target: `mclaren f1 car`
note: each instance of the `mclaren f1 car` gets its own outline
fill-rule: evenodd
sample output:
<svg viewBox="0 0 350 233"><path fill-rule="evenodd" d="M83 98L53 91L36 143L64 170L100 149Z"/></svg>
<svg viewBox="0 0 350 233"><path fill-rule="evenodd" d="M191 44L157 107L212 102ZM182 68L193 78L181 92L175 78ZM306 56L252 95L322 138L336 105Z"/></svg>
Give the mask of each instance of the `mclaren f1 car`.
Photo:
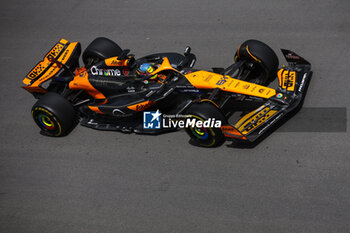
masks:
<svg viewBox="0 0 350 233"><path fill-rule="evenodd" d="M41 130L42 134L49 136L64 136L71 132L78 123L84 126L100 130L107 130L148 134L158 134L178 129L175 123L170 127L146 127L145 122L145 113L153 113L153 121L161 115L176 116L169 121L179 121L178 115L183 117L190 122L186 130L192 144L207 147L218 146L231 139L242 142L253 142L265 135L269 129L293 112L297 111L302 105L312 73L310 63L292 51L284 49L281 50L289 65L279 67L279 61L274 51L265 43L255 40L247 40L238 47L234 56L234 63L226 68L214 68L210 71L195 69L196 56L191 52L191 48L187 47L183 55L179 53L159 53L137 58L127 49L122 50L116 43L106 38L100 37L91 42L82 55L83 67L78 66L82 47L79 42L69 42L62 38L25 77L22 87L38 99L32 108L32 117ZM202 123L213 118L221 123L217 125ZM278 82L276 89L268 86L277 78Z"/></svg>

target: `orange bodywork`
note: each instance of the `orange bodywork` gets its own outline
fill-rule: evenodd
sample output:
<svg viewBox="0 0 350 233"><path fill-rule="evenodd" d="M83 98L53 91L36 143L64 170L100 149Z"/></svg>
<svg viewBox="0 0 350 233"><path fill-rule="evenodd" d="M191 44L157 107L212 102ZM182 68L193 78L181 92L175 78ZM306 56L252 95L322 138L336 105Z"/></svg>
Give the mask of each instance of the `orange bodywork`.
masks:
<svg viewBox="0 0 350 233"><path fill-rule="evenodd" d="M199 89L213 89L218 88L224 91L242 94L254 96L268 99L276 94L275 89L244 81L232 78L229 76L225 76L218 74L206 71L197 71L192 73L185 75L186 79L195 87Z"/></svg>
<svg viewBox="0 0 350 233"><path fill-rule="evenodd" d="M153 72L149 75L153 75L161 72L166 70L170 70L174 71L178 73L179 71L173 68L170 63L167 57L164 57L163 60L162 64Z"/></svg>
<svg viewBox="0 0 350 233"><path fill-rule="evenodd" d="M73 80L69 83L69 88L73 90L83 90L96 99L105 99L106 97L100 92L92 86L88 79L88 74L86 70L86 68L81 68L76 70L76 75Z"/></svg>
<svg viewBox="0 0 350 233"><path fill-rule="evenodd" d="M156 103L157 102L151 101L146 101L136 104L128 106L127 108L134 111L142 111L148 108Z"/></svg>
<svg viewBox="0 0 350 233"><path fill-rule="evenodd" d="M90 110L91 110L95 112L101 114L105 114L98 108L100 107L94 106L88 106Z"/></svg>
<svg viewBox="0 0 350 233"><path fill-rule="evenodd" d="M230 125L223 125L225 126L221 126L221 130L225 136L226 137L236 138L246 140L248 139L242 135L237 129Z"/></svg>
<svg viewBox="0 0 350 233"><path fill-rule="evenodd" d="M288 91L294 91L295 87L296 77L296 73L295 71L291 71L284 69L280 69L277 73L278 78L279 82L279 86L282 88L287 90Z"/></svg>
<svg viewBox="0 0 350 233"><path fill-rule="evenodd" d="M240 131L244 135L248 134L249 133L263 123L268 120L274 115L277 113L277 110L272 110L268 107L264 105L263 105L249 113L244 116L236 123L234 127Z"/></svg>
<svg viewBox="0 0 350 233"><path fill-rule="evenodd" d="M108 66L127 66L128 64L129 59L119 60L118 61L118 57L112 57L110 58L109 58L105 60L105 64Z"/></svg>

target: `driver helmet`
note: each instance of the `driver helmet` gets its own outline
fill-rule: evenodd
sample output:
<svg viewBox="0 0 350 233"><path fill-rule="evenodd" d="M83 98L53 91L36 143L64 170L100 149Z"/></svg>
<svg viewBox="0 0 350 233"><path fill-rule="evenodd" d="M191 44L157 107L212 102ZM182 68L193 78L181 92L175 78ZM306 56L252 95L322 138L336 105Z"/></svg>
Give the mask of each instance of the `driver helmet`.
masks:
<svg viewBox="0 0 350 233"><path fill-rule="evenodd" d="M142 64L141 64L137 70L137 74L141 76L148 76L158 68L155 64L149 63L144 63ZM155 79L157 76L157 74L156 74L149 78L151 79Z"/></svg>

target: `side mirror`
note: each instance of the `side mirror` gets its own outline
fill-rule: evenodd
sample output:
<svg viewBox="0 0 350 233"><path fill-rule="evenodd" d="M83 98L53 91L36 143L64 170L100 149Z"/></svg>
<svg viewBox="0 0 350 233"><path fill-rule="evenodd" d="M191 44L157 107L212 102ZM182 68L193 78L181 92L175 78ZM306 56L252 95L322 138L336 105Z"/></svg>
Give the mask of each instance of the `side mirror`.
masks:
<svg viewBox="0 0 350 233"><path fill-rule="evenodd" d="M186 55L190 54L191 51L191 47L189 46L187 46L184 51L184 55Z"/></svg>

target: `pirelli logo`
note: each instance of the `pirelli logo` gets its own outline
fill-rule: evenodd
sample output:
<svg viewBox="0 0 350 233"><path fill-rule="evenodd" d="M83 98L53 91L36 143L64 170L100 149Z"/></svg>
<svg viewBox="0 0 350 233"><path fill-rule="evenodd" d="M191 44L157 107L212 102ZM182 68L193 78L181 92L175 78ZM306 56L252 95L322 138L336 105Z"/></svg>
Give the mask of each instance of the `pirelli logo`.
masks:
<svg viewBox="0 0 350 233"><path fill-rule="evenodd" d="M275 114L276 114L277 110L271 110L270 108L263 105L259 108L247 114L240 119L235 126L243 135L249 134L250 132L258 127L269 119Z"/></svg>
<svg viewBox="0 0 350 233"><path fill-rule="evenodd" d="M284 89L285 89L288 91L294 91L295 87L296 79L296 73L295 71L291 71L283 69L280 69L278 72L279 85Z"/></svg>

